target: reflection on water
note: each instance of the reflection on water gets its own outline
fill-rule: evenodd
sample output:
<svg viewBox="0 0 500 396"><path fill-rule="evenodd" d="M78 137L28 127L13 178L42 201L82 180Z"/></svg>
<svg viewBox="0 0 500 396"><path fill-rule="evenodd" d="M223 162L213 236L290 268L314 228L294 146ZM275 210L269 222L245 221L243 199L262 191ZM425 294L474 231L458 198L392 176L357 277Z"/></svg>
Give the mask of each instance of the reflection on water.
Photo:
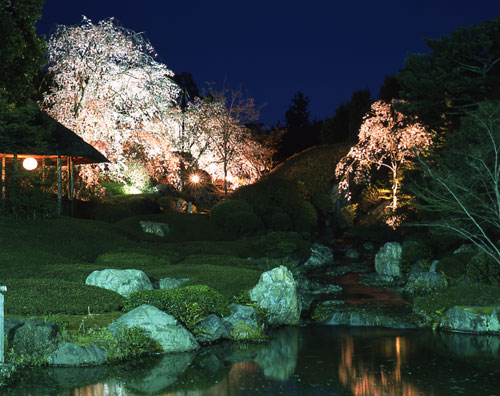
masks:
<svg viewBox="0 0 500 396"><path fill-rule="evenodd" d="M377 366L373 360L356 359L355 341L351 335L344 335L342 338L342 346L341 357L338 370L340 382L351 390L354 396L413 396L425 394L430 396L434 396L434 392L429 392L425 393L409 380L402 377L402 364L408 359L409 345L409 340L405 337L398 336L384 339L382 344L378 345L379 348L378 353L386 358L386 361L391 362L387 366L383 365Z"/></svg>
<svg viewBox="0 0 500 396"><path fill-rule="evenodd" d="M146 395L165 396L233 396L264 395L415 396L443 396L456 395L479 396L500 396L500 360L499 355L500 337L476 336L422 331L324 326L278 328L270 342L260 344L224 343L204 348L196 352L159 356L119 365L81 369L69 368L26 371L24 378L13 387L2 389L0 393L6 396L142 396Z"/></svg>

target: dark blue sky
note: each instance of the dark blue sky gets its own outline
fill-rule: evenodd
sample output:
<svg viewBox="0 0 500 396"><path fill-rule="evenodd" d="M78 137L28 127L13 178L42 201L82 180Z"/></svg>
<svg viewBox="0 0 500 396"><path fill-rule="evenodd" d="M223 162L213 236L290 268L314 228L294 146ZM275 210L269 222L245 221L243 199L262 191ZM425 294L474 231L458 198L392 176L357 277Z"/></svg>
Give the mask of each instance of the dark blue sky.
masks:
<svg viewBox="0 0 500 396"><path fill-rule="evenodd" d="M176 73L191 72L199 88L203 88L208 80L221 85L226 78L231 88L242 86L256 101L258 105L267 104L261 111L261 121L271 126L282 120L295 92L300 91L309 97L311 118L321 119L332 115L340 102L348 99L355 90L368 88L376 96L385 76L398 71L408 52L426 52L424 37L437 38L460 27L494 18L500 11L500 0L388 0L382 1L288 0L214 1L126 0L87 0L80 2L64 0L46 0L38 31L48 36L57 24L78 24L83 14L95 22L108 17L116 17L126 28L145 33L157 51L160 60Z"/></svg>

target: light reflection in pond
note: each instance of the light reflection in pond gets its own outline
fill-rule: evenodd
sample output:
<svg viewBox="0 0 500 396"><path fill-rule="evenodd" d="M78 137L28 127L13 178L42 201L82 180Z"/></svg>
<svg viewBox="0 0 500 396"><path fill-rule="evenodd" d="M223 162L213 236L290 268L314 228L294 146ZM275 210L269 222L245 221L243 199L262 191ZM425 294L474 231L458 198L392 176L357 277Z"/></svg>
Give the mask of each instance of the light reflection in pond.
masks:
<svg viewBox="0 0 500 396"><path fill-rule="evenodd" d="M202 349L196 352L157 357L122 365L81 369L49 369L28 371L25 378L14 387L2 389L1 396L140 396L248 396L252 395L377 396L445 396L454 395L481 396L500 396L500 356L500 337L477 336L419 331L322 326L280 328L270 342L261 344L224 343Z"/></svg>

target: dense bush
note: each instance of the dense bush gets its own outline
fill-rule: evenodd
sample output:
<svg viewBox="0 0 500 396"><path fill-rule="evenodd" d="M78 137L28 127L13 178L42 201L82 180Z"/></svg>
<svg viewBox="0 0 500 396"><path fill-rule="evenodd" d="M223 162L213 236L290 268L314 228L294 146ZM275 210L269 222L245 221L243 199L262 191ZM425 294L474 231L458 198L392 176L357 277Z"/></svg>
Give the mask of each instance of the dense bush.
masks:
<svg viewBox="0 0 500 396"><path fill-rule="evenodd" d="M26 315L37 315L60 314L78 315L92 313L102 313L116 311L120 310L123 302L123 297L117 293L102 288L60 280L36 279L10 279L12 280L1 280L8 288L8 293L5 299L5 310L7 314Z"/></svg>
<svg viewBox="0 0 500 396"><path fill-rule="evenodd" d="M138 357L162 351L162 349L160 345L149 337L144 329L137 327L126 328L124 327L118 327L118 329L113 337L110 337L107 347L107 357L110 359L115 359L120 360Z"/></svg>
<svg viewBox="0 0 500 396"><path fill-rule="evenodd" d="M318 224L318 220L316 211L313 205L306 201L300 201L297 211L294 217L294 227L295 231L306 232L314 232L317 228Z"/></svg>
<svg viewBox="0 0 500 396"><path fill-rule="evenodd" d="M498 306L500 297L500 287L496 286L475 284L463 285L455 286L433 293L415 298L414 305L429 319L435 318L444 313L446 310L455 306Z"/></svg>
<svg viewBox="0 0 500 396"><path fill-rule="evenodd" d="M305 259L309 257L311 252L311 243L303 239L295 233L283 232L271 232L254 240L252 244L256 251L261 251L267 258L281 258L292 255L296 256L299 259Z"/></svg>
<svg viewBox="0 0 500 396"><path fill-rule="evenodd" d="M203 285L194 285L168 290L156 290L138 291L131 294L125 301L125 310L131 310L143 304L153 305L178 319L182 323L189 329L193 329L203 318L210 314L216 314L220 316L224 316L229 314L229 302L222 294L207 286Z"/></svg>
<svg viewBox="0 0 500 396"><path fill-rule="evenodd" d="M497 285L500 283L500 269L497 262L492 258L485 253L481 252L474 256L467 262L466 267L466 272L467 278L475 282Z"/></svg>
<svg viewBox="0 0 500 396"><path fill-rule="evenodd" d="M331 196L325 193L318 193L314 195L313 195L311 199L311 202L321 215L325 215L329 213L332 209L332 201Z"/></svg>
<svg viewBox="0 0 500 396"><path fill-rule="evenodd" d="M466 270L466 266L473 256L473 254L468 252L462 252L447 256L446 256L439 260L436 268L437 272L441 272L447 277L453 279L459 278L465 274Z"/></svg>
<svg viewBox="0 0 500 396"><path fill-rule="evenodd" d="M244 201L234 199L236 200L227 200L219 203L213 207L210 213L210 219L220 228L234 235L240 236L252 234L263 227L260 219L253 211L251 205Z"/></svg>
<svg viewBox="0 0 500 396"><path fill-rule="evenodd" d="M288 231L292 229L293 225L292 220L289 215L282 211L276 211L272 213L268 218L267 225L271 230L278 231Z"/></svg>
<svg viewBox="0 0 500 396"><path fill-rule="evenodd" d="M412 266L421 260L430 260L432 257L432 251L427 245L416 242L411 242L409 243L403 244L401 259L401 266L404 274L408 274Z"/></svg>

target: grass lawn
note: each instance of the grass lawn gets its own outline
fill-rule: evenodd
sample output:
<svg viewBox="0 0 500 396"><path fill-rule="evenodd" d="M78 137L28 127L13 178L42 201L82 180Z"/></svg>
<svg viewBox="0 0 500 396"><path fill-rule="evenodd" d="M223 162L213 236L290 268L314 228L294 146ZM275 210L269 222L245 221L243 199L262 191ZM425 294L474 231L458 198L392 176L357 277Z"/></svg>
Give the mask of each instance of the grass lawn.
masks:
<svg viewBox="0 0 500 396"><path fill-rule="evenodd" d="M124 219L114 224L97 221L63 217L49 221L36 221L0 218L0 283L9 287L5 297L6 315L32 317L56 316L65 320L73 327L84 319L93 324L92 315L100 314L98 324L105 324L121 313L120 296L113 292L85 285L85 279L93 271L108 268L126 269L131 268L143 270L154 281L166 277L191 279L185 285L208 285L229 298L239 295L256 284L262 272L268 269L275 262L266 258L270 252L276 255L275 242L282 247L284 255L309 249L297 235L280 235L268 238L264 236L233 240L210 223L207 215L192 215L172 212L163 214L139 216ZM154 235L142 233L138 222L142 219L169 223L172 233L165 239Z"/></svg>

